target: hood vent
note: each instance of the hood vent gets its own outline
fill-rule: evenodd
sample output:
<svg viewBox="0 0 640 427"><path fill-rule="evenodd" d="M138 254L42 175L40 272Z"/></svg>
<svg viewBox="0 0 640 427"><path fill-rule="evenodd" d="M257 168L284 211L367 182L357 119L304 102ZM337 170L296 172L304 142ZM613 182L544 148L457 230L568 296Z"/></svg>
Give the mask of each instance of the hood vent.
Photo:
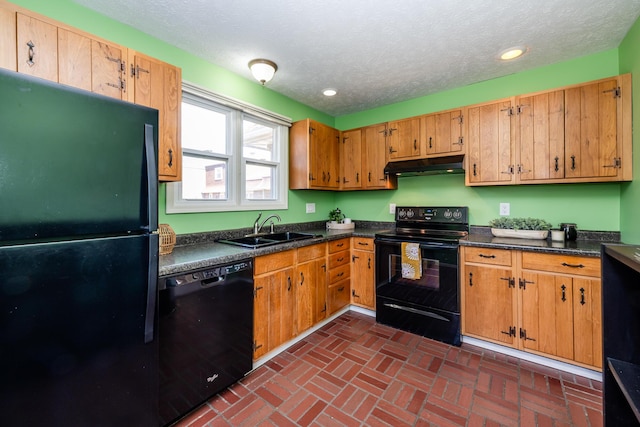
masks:
<svg viewBox="0 0 640 427"><path fill-rule="evenodd" d="M423 159L388 162L384 170L384 174L403 176L418 176L450 173L455 174L464 173L464 164L463 166L464 155L449 156Z"/></svg>

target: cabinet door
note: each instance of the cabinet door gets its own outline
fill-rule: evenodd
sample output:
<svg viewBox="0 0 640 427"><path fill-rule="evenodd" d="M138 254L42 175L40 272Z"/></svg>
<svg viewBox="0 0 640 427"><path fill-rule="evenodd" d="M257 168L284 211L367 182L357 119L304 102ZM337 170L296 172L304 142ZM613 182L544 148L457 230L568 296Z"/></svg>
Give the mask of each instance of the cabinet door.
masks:
<svg viewBox="0 0 640 427"><path fill-rule="evenodd" d="M478 106L469 107L466 114L468 154L465 177L468 185L476 185L487 184L491 185L508 184L514 181L514 166L512 148L512 104L511 99Z"/></svg>
<svg viewBox="0 0 640 427"><path fill-rule="evenodd" d="M303 332L309 328L314 324L315 306L315 298L316 288L315 283L317 280L317 261L314 260L297 265L295 278L296 280L296 334Z"/></svg>
<svg viewBox="0 0 640 427"><path fill-rule="evenodd" d="M309 135L309 157L308 161L310 169L310 188L338 188L340 180L339 157L339 131L316 121L310 120Z"/></svg>
<svg viewBox="0 0 640 427"><path fill-rule="evenodd" d="M353 249L352 254L352 278L351 303L375 310L375 292L374 269L374 253L369 251Z"/></svg>
<svg viewBox="0 0 640 427"><path fill-rule="evenodd" d="M176 181L181 179L181 146L179 138L179 129L181 94L181 73L179 68L136 52L129 61L131 66L131 74L128 83L130 87L133 83L133 91L129 88L129 100L138 104L158 109L160 127L159 132L158 171L160 180L167 181Z"/></svg>
<svg viewBox="0 0 640 427"><path fill-rule="evenodd" d="M454 153L461 152L463 147L462 134L462 130L463 118L461 109L447 112L431 114L423 117L423 122L425 130L425 135L426 151L427 155L432 155Z"/></svg>
<svg viewBox="0 0 640 427"><path fill-rule="evenodd" d="M268 276L254 277L254 328L253 332L254 340L254 349L253 358L256 359L262 356L268 352L269 340L269 293L271 277L267 275Z"/></svg>
<svg viewBox="0 0 640 427"><path fill-rule="evenodd" d="M92 63L91 40L90 38L62 28L58 28L57 32L58 38L58 51L59 55L58 64L58 78L59 83L85 90L92 91L91 81Z"/></svg>
<svg viewBox="0 0 640 427"><path fill-rule="evenodd" d="M124 77L125 67L125 59L123 49L118 46L95 40L92 40L91 83L91 91L122 100L125 96Z"/></svg>
<svg viewBox="0 0 640 427"><path fill-rule="evenodd" d="M578 362L597 367L602 368L602 313L601 290L601 280L595 279L573 278L573 303L574 337L574 359Z"/></svg>
<svg viewBox="0 0 640 427"><path fill-rule="evenodd" d="M563 90L532 96L518 98L517 117L519 141L519 152L520 158L517 171L520 181L553 179L564 178L564 92Z"/></svg>
<svg viewBox="0 0 640 427"><path fill-rule="evenodd" d="M595 177L616 177L620 169L615 165L621 155L617 148L617 125L618 121L617 100L619 96L617 78L568 89L565 92L566 151L565 162L565 177L570 178Z"/></svg>
<svg viewBox="0 0 640 427"><path fill-rule="evenodd" d="M465 269L465 275L462 285L464 294L463 333L485 338L513 346L516 342L516 323L514 313L514 302L515 290L510 284L513 279L512 269L506 269L466 264Z"/></svg>
<svg viewBox="0 0 640 427"><path fill-rule="evenodd" d="M58 48L57 44L58 40L56 26L22 14L17 12L17 70L22 73L31 75L52 81L58 82Z"/></svg>
<svg viewBox="0 0 640 427"><path fill-rule="evenodd" d="M385 133L386 133L386 124L380 124L367 127L363 129L364 157L364 169L365 175L363 178L363 187L370 189L390 189L397 188L397 176L389 177L384 174L384 169L388 161Z"/></svg>
<svg viewBox="0 0 640 427"><path fill-rule="evenodd" d="M16 30L16 13L0 6L0 68L8 69L13 71L17 71Z"/></svg>
<svg viewBox="0 0 640 427"><path fill-rule="evenodd" d="M570 277L548 274L542 274L523 272L520 281L520 287L522 314L522 324L519 333L522 349L534 350L569 359L573 359L573 341L574 337L573 322L572 282Z"/></svg>
<svg viewBox="0 0 640 427"><path fill-rule="evenodd" d="M355 130L342 132L340 157L341 173L341 188L346 189L358 189L362 187L362 132L359 128Z"/></svg>
<svg viewBox="0 0 640 427"><path fill-rule="evenodd" d="M387 143L390 160L399 160L403 159L416 158L421 156L420 130L420 117L393 122L389 122L387 128Z"/></svg>
<svg viewBox="0 0 640 427"><path fill-rule="evenodd" d="M348 279L329 286L328 291L328 299L329 313L330 315L336 312L349 304L350 300L350 283Z"/></svg>

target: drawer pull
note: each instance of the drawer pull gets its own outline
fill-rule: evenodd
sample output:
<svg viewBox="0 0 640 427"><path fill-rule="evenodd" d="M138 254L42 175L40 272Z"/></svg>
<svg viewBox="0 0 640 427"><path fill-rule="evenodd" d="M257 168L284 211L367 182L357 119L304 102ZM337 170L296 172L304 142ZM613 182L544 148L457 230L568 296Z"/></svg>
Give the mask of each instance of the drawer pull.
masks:
<svg viewBox="0 0 640 427"><path fill-rule="evenodd" d="M365 246L369 246L369 243L363 242L358 242L359 245Z"/></svg>
<svg viewBox="0 0 640 427"><path fill-rule="evenodd" d="M342 277L344 274L344 272L341 272L337 274L337 277Z"/></svg>
<svg viewBox="0 0 640 427"><path fill-rule="evenodd" d="M340 247L344 246L344 243L339 243L335 246Z"/></svg>
<svg viewBox="0 0 640 427"><path fill-rule="evenodd" d="M484 258L492 259L497 257L494 255L489 255L479 254L479 257Z"/></svg>
<svg viewBox="0 0 640 427"><path fill-rule="evenodd" d="M338 288L338 292L340 292L344 291L345 287L344 289L344 286L342 286Z"/></svg>
<svg viewBox="0 0 640 427"><path fill-rule="evenodd" d="M562 266L573 268L584 268L586 267L582 264L569 264L563 261Z"/></svg>
<svg viewBox="0 0 640 427"><path fill-rule="evenodd" d="M337 259L338 262L342 262L344 259L344 257L341 257Z"/></svg>

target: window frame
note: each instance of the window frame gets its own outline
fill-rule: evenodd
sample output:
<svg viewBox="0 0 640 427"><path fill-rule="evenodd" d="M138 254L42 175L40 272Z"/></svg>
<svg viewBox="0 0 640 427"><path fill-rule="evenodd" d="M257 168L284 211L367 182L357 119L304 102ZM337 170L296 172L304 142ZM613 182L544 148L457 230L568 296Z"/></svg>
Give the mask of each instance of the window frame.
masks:
<svg viewBox="0 0 640 427"><path fill-rule="evenodd" d="M201 199L195 200L182 198L182 182L166 183L166 214L181 213L220 212L257 210L283 210L288 208L288 137L291 119L249 104L217 94L198 86L184 82L182 83L183 99L195 105L201 104L218 111L231 111L231 122L228 126L227 154L212 154L211 158L227 159L227 199ZM269 161L243 158L243 123L245 119L274 128L273 160ZM246 199L246 164L273 167L275 183L272 190L275 194L274 199ZM181 155L185 155L184 147Z"/></svg>

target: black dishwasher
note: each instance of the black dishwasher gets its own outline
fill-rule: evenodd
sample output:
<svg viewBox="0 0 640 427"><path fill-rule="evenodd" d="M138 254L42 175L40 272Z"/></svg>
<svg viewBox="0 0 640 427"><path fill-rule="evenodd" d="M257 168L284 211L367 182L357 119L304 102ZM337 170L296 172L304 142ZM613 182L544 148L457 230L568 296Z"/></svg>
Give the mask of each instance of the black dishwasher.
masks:
<svg viewBox="0 0 640 427"><path fill-rule="evenodd" d="M160 425L170 424L244 376L252 369L253 321L253 261L249 259L174 276L160 279L159 293L160 398L159 405Z"/></svg>

